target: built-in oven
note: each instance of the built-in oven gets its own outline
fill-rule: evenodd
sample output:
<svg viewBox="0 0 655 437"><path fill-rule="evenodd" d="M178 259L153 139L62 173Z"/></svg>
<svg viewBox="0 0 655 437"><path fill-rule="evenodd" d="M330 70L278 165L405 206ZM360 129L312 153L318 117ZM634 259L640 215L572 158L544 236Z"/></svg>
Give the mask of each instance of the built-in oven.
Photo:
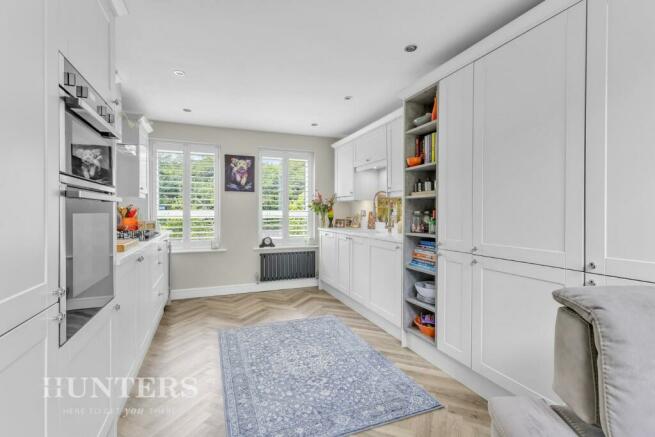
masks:
<svg viewBox="0 0 655 437"><path fill-rule="evenodd" d="M63 315L60 325L60 344L64 344L114 298L114 263L117 201L121 200L115 197L115 148L118 135L115 129L115 120L113 110L100 95L64 57L60 55L60 183L60 311Z"/></svg>
<svg viewBox="0 0 655 437"><path fill-rule="evenodd" d="M116 203L120 200L111 193L105 193L61 184L60 211L61 216L60 239L61 257L63 261L60 268L60 286L65 292L65 298L60 299L60 312L65 315L60 326L60 344L63 344L84 326L87 322L113 299L115 286L114 281L114 258L116 219Z"/></svg>

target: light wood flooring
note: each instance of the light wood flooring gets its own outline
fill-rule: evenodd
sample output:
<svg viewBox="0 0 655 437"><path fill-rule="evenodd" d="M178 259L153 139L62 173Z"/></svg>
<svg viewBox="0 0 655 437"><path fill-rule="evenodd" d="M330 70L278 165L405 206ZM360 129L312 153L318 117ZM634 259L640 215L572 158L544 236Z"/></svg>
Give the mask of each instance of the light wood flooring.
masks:
<svg viewBox="0 0 655 437"><path fill-rule="evenodd" d="M489 420L486 401L411 351L400 346L400 342L327 293L316 288L308 288L175 301L168 306L140 372L141 377L170 376L180 378L191 376L197 378L199 394L192 398L164 399L130 398L118 426L119 437L140 437L225 436L225 431L217 329L331 314L337 316L356 333L437 398L446 408L383 426L360 434L364 436L489 436Z"/></svg>

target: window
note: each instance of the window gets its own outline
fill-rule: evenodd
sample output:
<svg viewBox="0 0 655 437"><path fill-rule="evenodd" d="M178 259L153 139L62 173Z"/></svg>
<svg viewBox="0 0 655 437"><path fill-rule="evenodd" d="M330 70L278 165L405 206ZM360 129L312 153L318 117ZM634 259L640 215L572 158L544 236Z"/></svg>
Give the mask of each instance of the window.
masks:
<svg viewBox="0 0 655 437"><path fill-rule="evenodd" d="M260 238L268 236L284 243L303 242L314 237L314 215L310 212L309 207L313 193L313 154L305 152L262 150L259 157L259 230Z"/></svg>
<svg viewBox="0 0 655 437"><path fill-rule="evenodd" d="M217 248L219 237L219 159L218 146L190 144L155 142L153 149L153 205L154 217L162 230L169 230L174 244L181 248Z"/></svg>

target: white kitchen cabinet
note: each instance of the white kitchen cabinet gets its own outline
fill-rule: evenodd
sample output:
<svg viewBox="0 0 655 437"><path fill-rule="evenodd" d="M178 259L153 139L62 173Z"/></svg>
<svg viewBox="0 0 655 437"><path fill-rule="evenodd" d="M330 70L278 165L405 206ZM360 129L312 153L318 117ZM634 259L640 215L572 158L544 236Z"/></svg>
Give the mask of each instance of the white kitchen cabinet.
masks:
<svg viewBox="0 0 655 437"><path fill-rule="evenodd" d="M341 234L337 234L336 239L336 254L337 252L336 261L337 265L336 266L337 273L336 278L336 285L339 290L348 295L350 294L351 286L351 237Z"/></svg>
<svg viewBox="0 0 655 437"><path fill-rule="evenodd" d="M333 286L337 286L337 257L336 236L333 232L320 231L320 246L319 275L321 280L326 282Z"/></svg>
<svg viewBox="0 0 655 437"><path fill-rule="evenodd" d="M380 163L386 161L387 155L387 137L386 126L380 126L362 135L356 141L354 152L354 166L357 167L365 165L372 165L376 163Z"/></svg>
<svg viewBox="0 0 655 437"><path fill-rule="evenodd" d="M58 305L54 305L0 337L0 388L0 422L2 426L2 434L8 436L54 436L58 419L54 414L56 389L54 381L48 380L47 386L51 397L44 397L45 378L55 376L58 341L59 325L55 318L58 313Z"/></svg>
<svg viewBox="0 0 655 437"><path fill-rule="evenodd" d="M581 286L584 280L582 272L483 257L474 257L472 296L472 369L513 393L542 397L552 402L559 402L558 398L552 389L554 353L554 338L556 314L559 304L552 298L552 292L563 287Z"/></svg>
<svg viewBox="0 0 655 437"><path fill-rule="evenodd" d="M402 301L401 297L402 281L402 254L401 245L397 243L374 240L370 240L370 307L379 314L397 327L401 326L401 317Z"/></svg>
<svg viewBox="0 0 655 437"><path fill-rule="evenodd" d="M439 82L439 100L440 115L438 135L439 152L438 167L438 231L439 247L448 250L467 252L471 251L473 244L472 238L473 226L473 109L473 74L474 68L472 64L457 71Z"/></svg>
<svg viewBox="0 0 655 437"><path fill-rule="evenodd" d="M391 121L386 125L387 133L387 167L386 171L387 181L387 190L391 196L402 196L404 192L404 170L405 166L404 157L404 144L403 121L402 117Z"/></svg>
<svg viewBox="0 0 655 437"><path fill-rule="evenodd" d="M369 240L365 238L352 237L351 242L351 265L350 296L359 303L364 305L368 305L370 301L370 247Z"/></svg>
<svg viewBox="0 0 655 437"><path fill-rule="evenodd" d="M338 200L353 200L354 192L354 143L347 143L335 149L335 194Z"/></svg>
<svg viewBox="0 0 655 437"><path fill-rule="evenodd" d="M655 36L653 25L655 3L648 0L602 0L589 3L589 20L587 112L586 259L586 271L614 276L655 282L655 178L652 173L655 166L655 131L651 128L655 111L655 88L652 83L655 72Z"/></svg>
<svg viewBox="0 0 655 437"><path fill-rule="evenodd" d="M585 273L585 283L584 281L585 286L647 286L654 287L653 291L655 294L655 285L649 282L640 281L613 277L595 274Z"/></svg>
<svg viewBox="0 0 655 437"><path fill-rule="evenodd" d="M136 309L137 318L136 327L136 341L137 349L141 350L147 347L151 330L151 323L154 316L152 290L153 286L151 270L152 266L152 257L153 255L152 248L148 248L136 258L137 268L138 273L137 275L138 293Z"/></svg>
<svg viewBox="0 0 655 437"><path fill-rule="evenodd" d="M559 267L582 269L583 265L585 115L585 3L581 2L509 42L477 61L474 66L473 240L478 254Z"/></svg>
<svg viewBox="0 0 655 437"><path fill-rule="evenodd" d="M0 50L3 59L10 60L11 70L20 73L20 79L30 86L17 86L16 81L9 79L0 81L0 113L0 126L2 130L4 147L0 161L0 186L4 187L2 200L7 209L0 217L0 236L3 242L3 249L0 253L0 335L40 312L58 300L53 293L58 285L58 192L56 188L58 181L58 107L56 67L53 71L53 49L46 35L47 3L41 0L10 0L3 3L3 23L0 27L0 39L6 42ZM45 71L53 75L50 80L44 81Z"/></svg>
<svg viewBox="0 0 655 437"><path fill-rule="evenodd" d="M136 328L138 315L137 310L137 304L139 296L139 266L135 259L118 266L116 277L116 296L112 305L115 312L113 316L111 338L112 350L111 354L112 372L113 377L128 377L136 373L137 357L137 345ZM125 400L117 395L115 399L114 408L121 408Z"/></svg>
<svg viewBox="0 0 655 437"><path fill-rule="evenodd" d="M60 34L60 50L65 56L103 98L109 102L112 94L114 75L113 57L111 52L113 43L111 39L113 35L113 14L108 2L102 1L74 0L63 0L58 2L58 30Z"/></svg>
<svg viewBox="0 0 655 437"><path fill-rule="evenodd" d="M66 378L72 378L74 391L64 389L56 407L61 428L60 436L92 436L105 435L113 423L114 415L111 408L114 404L111 395L101 390L97 384L98 381L105 384L112 375L111 368L111 343L112 321L115 312L112 302L101 310L79 331L60 348L58 354L58 371L57 375Z"/></svg>
<svg viewBox="0 0 655 437"><path fill-rule="evenodd" d="M144 198L148 194L149 162L149 133L153 131L150 123L143 117L136 117L132 116L128 120L123 123L121 143L117 147L117 178L116 182L117 194L124 197L139 197Z"/></svg>
<svg viewBox="0 0 655 437"><path fill-rule="evenodd" d="M437 291L437 313L436 318L437 346L439 350L467 366L471 367L472 297L472 268L473 256L465 253L440 250L438 258Z"/></svg>

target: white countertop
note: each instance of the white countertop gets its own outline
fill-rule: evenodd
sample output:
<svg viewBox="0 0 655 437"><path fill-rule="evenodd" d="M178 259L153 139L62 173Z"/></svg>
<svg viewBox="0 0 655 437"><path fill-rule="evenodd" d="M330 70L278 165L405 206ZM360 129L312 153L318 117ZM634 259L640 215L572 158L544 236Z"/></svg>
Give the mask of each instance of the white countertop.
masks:
<svg viewBox="0 0 655 437"><path fill-rule="evenodd" d="M387 231L381 232L373 230L357 228L319 228L320 231L332 232L352 236L368 238L382 241L386 241L398 243L402 242L402 234L395 232L390 233Z"/></svg>
<svg viewBox="0 0 655 437"><path fill-rule="evenodd" d="M115 256L115 265L119 265L132 258L141 252L149 246L156 243L161 241L170 237L170 231L163 231L154 238L145 241L141 241L131 246L124 252L117 252Z"/></svg>

